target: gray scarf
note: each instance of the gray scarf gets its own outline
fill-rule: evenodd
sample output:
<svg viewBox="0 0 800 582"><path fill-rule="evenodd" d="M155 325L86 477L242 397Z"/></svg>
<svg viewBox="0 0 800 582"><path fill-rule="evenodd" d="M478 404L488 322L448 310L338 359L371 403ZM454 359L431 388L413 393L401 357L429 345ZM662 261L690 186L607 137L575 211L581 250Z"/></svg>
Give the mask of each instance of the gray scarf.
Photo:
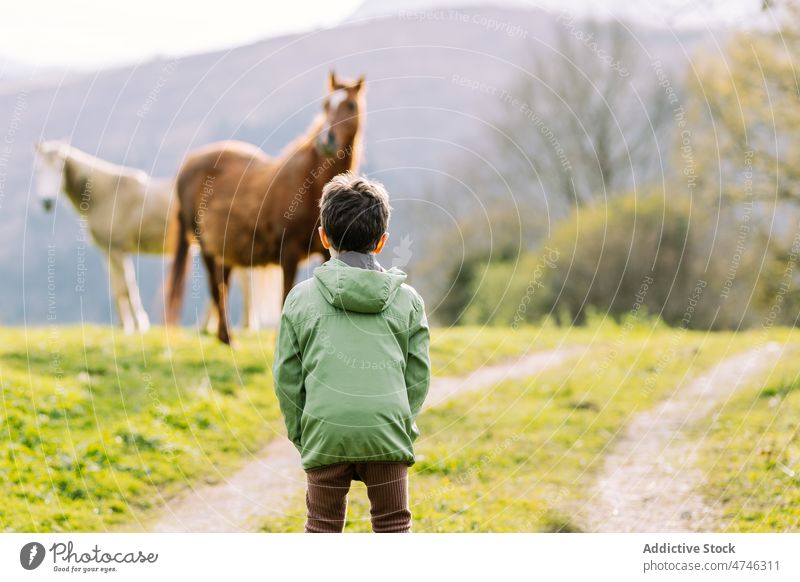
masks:
<svg viewBox="0 0 800 582"><path fill-rule="evenodd" d="M337 255L336 258L351 267L359 268L378 271L384 271L383 267L379 264L375 255L373 254L350 251L345 251Z"/></svg>

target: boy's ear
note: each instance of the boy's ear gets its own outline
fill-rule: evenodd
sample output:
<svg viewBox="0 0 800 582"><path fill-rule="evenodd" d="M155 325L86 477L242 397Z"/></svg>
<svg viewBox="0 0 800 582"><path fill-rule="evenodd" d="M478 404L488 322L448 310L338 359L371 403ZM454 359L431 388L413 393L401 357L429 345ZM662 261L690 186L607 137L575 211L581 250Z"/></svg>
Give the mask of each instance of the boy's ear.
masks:
<svg viewBox="0 0 800 582"><path fill-rule="evenodd" d="M326 250L330 249L331 245L329 240L322 226L321 225L318 229L318 233L323 246Z"/></svg>
<svg viewBox="0 0 800 582"><path fill-rule="evenodd" d="M389 233L385 232L381 237L376 246L375 249L374 253L379 255L385 246L385 244L389 237Z"/></svg>

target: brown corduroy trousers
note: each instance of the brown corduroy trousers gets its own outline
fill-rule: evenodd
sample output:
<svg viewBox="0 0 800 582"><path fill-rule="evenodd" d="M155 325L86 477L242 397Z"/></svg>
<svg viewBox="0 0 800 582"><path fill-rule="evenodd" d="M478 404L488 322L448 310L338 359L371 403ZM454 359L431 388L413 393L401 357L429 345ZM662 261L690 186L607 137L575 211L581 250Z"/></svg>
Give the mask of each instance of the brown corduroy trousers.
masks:
<svg viewBox="0 0 800 582"><path fill-rule="evenodd" d="M407 533L411 531L411 513L408 506L408 466L403 463L369 462L365 463L343 463L331 465L307 471L307 489L306 500L308 512L305 533L338 533L344 530L347 507L347 496L353 480L363 481L366 486L369 499L372 528L375 533Z"/></svg>

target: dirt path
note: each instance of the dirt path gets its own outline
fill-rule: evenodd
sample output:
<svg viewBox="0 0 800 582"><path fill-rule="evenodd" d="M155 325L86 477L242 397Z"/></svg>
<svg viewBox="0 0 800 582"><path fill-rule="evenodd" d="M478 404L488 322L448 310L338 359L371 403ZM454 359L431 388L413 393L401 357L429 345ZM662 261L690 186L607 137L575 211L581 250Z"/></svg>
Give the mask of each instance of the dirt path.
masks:
<svg viewBox="0 0 800 582"><path fill-rule="evenodd" d="M722 361L706 374L690 382L653 410L638 414L627 426L607 456L603 472L598 480L593 498L585 506L592 514L588 519L587 530L601 532L668 532L713 531L719 517L705 502L698 489L705 479L703 469L697 465L699 442L693 442L687 432L688 428L704 428L703 423L710 423L712 411L755 375L774 363L781 351L777 343L751 350Z"/></svg>
<svg viewBox="0 0 800 582"><path fill-rule="evenodd" d="M164 516L151 527L154 532L240 532L255 531L264 519L285 513L295 494L304 488L305 480L298 453L288 440L279 438L268 445L251 461L226 481L215 485L202 485L192 489L191 493L171 501L162 510ZM433 378L425 407L437 406L461 394L480 390L508 379L529 377L582 352L584 348L562 348L528 355L514 361L482 368L466 376L454 378Z"/></svg>

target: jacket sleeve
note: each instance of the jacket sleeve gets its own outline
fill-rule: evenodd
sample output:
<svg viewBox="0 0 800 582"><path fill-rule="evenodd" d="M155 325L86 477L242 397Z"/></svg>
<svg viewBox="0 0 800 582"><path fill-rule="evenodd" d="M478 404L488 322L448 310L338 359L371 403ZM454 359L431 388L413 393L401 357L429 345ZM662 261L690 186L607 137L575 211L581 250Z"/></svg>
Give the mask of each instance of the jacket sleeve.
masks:
<svg viewBox="0 0 800 582"><path fill-rule="evenodd" d="M429 328L422 300L418 298L418 303L409 332L408 355L405 374L405 381L412 417L416 418L422 407L429 389L431 373L429 350L430 339Z"/></svg>
<svg viewBox="0 0 800 582"><path fill-rule="evenodd" d="M285 314L281 316L276 344L273 371L274 385L278 401L287 428L288 438L301 450L301 420L306 396L304 384L304 377L300 350L295 331L290 321Z"/></svg>

